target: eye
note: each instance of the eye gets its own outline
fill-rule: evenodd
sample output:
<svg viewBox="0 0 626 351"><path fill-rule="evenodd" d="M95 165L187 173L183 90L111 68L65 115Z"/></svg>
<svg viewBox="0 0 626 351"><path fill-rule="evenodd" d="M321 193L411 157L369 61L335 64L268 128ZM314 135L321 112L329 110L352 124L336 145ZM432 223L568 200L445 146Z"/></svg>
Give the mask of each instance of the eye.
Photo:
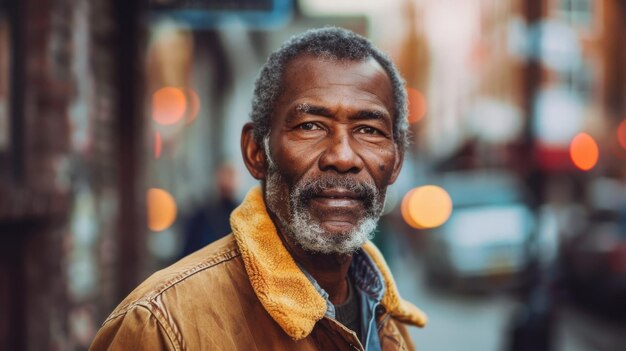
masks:
<svg viewBox="0 0 626 351"><path fill-rule="evenodd" d="M304 123L298 126L299 129L308 131L317 130L321 130L321 128L316 124L312 122L306 122L308 123Z"/></svg>
<svg viewBox="0 0 626 351"><path fill-rule="evenodd" d="M382 134L378 129L371 127L367 126L358 129L357 132L363 134L378 135L382 135Z"/></svg>

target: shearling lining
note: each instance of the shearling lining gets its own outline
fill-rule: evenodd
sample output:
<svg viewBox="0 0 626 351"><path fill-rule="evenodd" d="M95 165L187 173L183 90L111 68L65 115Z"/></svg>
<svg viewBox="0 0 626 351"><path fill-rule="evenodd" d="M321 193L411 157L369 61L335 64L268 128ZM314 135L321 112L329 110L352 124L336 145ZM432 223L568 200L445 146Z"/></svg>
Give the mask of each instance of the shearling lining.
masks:
<svg viewBox="0 0 626 351"><path fill-rule="evenodd" d="M243 258L244 264L252 286L261 303L269 314L289 336L296 340L304 338L310 334L316 322L323 318L327 307L325 299L320 295L298 266L284 246L266 209L261 188L255 185L249 192L241 205L232 212L230 219L232 229ZM425 325L427 317L421 310L400 297L390 271L381 254L371 242L367 242L362 248L370 256L381 272L385 281L386 289L382 304L393 317L403 322L421 327Z"/></svg>

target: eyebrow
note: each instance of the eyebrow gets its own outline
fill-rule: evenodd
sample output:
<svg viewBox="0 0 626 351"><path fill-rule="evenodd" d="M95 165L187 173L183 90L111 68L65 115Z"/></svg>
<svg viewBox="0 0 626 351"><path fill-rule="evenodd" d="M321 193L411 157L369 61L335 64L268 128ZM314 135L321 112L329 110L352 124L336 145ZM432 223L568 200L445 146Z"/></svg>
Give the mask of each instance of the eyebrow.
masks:
<svg viewBox="0 0 626 351"><path fill-rule="evenodd" d="M386 114L378 110L362 110L357 113L352 119L360 120L377 119L385 119L383 118L387 115Z"/></svg>
<svg viewBox="0 0 626 351"><path fill-rule="evenodd" d="M295 118L295 116L302 114L307 114L320 116L330 118L334 117L333 113L329 109L322 106L312 105L308 103L301 103L296 106L293 111L290 115L289 119ZM349 118L352 120L373 120L371 119L380 120L384 119L388 115L381 111L377 110L361 110L354 115Z"/></svg>
<svg viewBox="0 0 626 351"><path fill-rule="evenodd" d="M306 114L317 115L325 117L333 117L333 116L332 112L328 109L324 107L320 106L312 105L308 103L300 103L302 104L298 104L295 108L295 112L299 114Z"/></svg>

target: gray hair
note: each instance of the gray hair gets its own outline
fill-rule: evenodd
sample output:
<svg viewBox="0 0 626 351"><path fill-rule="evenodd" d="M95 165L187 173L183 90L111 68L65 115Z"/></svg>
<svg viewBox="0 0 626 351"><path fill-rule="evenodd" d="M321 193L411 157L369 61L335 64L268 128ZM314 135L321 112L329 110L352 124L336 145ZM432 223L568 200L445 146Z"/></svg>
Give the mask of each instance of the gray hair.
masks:
<svg viewBox="0 0 626 351"><path fill-rule="evenodd" d="M292 37L287 41L276 51L271 54L256 79L252 107L251 117L253 124L255 139L261 144L264 138L269 136L271 119L277 99L283 91L282 76L286 66L295 58L302 54L310 54L315 56L340 60L362 61L369 58L375 59L387 73L392 84L394 103L393 135L395 143L404 149L408 145L407 96L403 79L397 69L386 54L378 49L367 39L346 29L334 27L327 27L319 29L313 29Z"/></svg>

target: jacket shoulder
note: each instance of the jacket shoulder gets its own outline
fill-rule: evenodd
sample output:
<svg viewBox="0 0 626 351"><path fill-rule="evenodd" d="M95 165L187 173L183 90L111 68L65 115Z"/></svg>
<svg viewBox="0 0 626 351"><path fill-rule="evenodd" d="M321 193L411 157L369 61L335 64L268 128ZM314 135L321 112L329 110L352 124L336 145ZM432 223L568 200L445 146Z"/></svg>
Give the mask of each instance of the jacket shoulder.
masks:
<svg viewBox="0 0 626 351"><path fill-rule="evenodd" d="M144 281L123 300L107 319L107 321L127 312L134 307L143 306L151 310L156 305L162 304L161 295L167 294L168 290L177 289L193 293L198 286L204 285L211 281L213 277L220 275L224 265L235 265L243 267L240 252L232 233L223 238L185 257L168 267L156 272ZM240 271L245 274L245 270Z"/></svg>
<svg viewBox="0 0 626 351"><path fill-rule="evenodd" d="M220 342L230 330L237 328L245 322L251 311L262 316L264 312L250 284L237 243L231 234L182 259L169 267L155 273L135 289L113 312L104 322L92 346L92 350L109 349L135 349L126 347L133 344L128 340L142 339L141 348L146 345L153 345L146 349L162 350L191 348L220 349ZM236 340L246 345L252 343L252 337ZM198 329L211 330L211 333L198 333ZM120 348L112 347L119 344Z"/></svg>

